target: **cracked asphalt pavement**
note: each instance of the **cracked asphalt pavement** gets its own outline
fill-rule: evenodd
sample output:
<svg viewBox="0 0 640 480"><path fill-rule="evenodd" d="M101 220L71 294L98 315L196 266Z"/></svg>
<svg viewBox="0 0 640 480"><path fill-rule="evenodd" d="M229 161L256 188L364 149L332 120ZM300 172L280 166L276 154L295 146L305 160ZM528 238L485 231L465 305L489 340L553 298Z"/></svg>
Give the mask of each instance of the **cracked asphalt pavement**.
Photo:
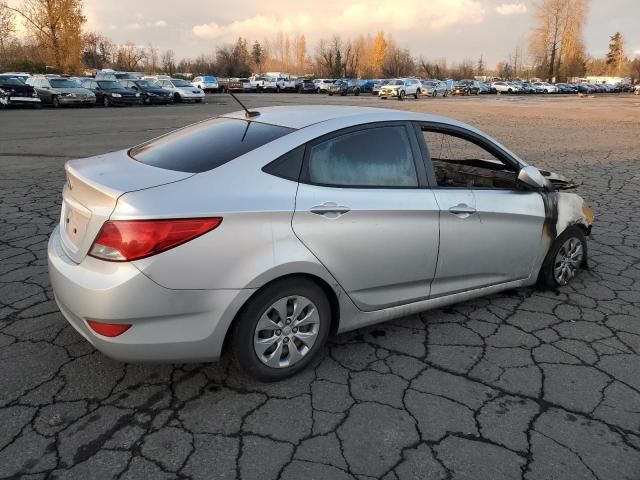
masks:
<svg viewBox="0 0 640 480"><path fill-rule="evenodd" d="M288 103L344 103L382 106L442 113L478 126L532 163L567 175L582 183L578 190L598 214L589 242L590 271L582 271L570 285L555 291L519 289L370 327L334 338L314 366L296 377L277 384L260 384L239 373L227 354L218 364L163 365L118 363L103 356L70 327L56 308L48 278L46 260L47 237L58 221L64 161L122 148L215 114L238 109L227 96L208 96L209 104L149 108L0 110L0 442L0 478L73 478L307 479L613 479L640 479L640 117L640 102L633 96L448 98L386 103L366 96L346 98L274 94L241 96L251 106Z"/></svg>

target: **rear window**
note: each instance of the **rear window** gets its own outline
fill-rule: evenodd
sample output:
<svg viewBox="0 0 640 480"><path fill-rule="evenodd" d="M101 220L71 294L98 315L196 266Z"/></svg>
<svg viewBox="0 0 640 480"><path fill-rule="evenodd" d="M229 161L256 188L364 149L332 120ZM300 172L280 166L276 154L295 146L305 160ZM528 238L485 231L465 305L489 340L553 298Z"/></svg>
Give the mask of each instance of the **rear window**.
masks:
<svg viewBox="0 0 640 480"><path fill-rule="evenodd" d="M246 120L222 118L216 118L193 125L148 142L130 150L129 155L134 159L142 163L161 168L183 172L198 173L211 170L293 131L293 129Z"/></svg>

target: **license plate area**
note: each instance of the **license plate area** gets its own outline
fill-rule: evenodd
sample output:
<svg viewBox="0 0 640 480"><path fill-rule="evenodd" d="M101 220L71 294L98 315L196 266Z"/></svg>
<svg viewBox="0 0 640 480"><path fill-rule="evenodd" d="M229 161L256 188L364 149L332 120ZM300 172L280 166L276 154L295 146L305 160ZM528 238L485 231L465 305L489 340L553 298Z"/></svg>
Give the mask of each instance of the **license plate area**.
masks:
<svg viewBox="0 0 640 480"><path fill-rule="evenodd" d="M85 237L88 225L91 218L91 212L84 207L68 200L64 200L62 210L61 223L67 245L72 245L77 250Z"/></svg>

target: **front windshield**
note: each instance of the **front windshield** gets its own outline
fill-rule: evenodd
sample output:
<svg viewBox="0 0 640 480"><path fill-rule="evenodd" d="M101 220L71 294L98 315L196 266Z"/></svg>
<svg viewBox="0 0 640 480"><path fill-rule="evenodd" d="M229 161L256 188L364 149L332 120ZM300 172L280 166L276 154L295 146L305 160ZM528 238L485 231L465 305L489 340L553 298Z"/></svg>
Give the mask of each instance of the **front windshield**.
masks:
<svg viewBox="0 0 640 480"><path fill-rule="evenodd" d="M404 82L401 80L394 80L389 82L389 85L398 86L404 85Z"/></svg>
<svg viewBox="0 0 640 480"><path fill-rule="evenodd" d="M175 87L191 87L192 85L187 82L183 80L177 79L179 80L171 80L171 81Z"/></svg>
<svg viewBox="0 0 640 480"><path fill-rule="evenodd" d="M100 87L104 89L124 89L124 88L119 82L110 80L111 81L99 81L97 82Z"/></svg>
<svg viewBox="0 0 640 480"><path fill-rule="evenodd" d="M0 78L0 85L5 86L20 86L24 84L23 82L16 78L9 78L3 77L5 78Z"/></svg>
<svg viewBox="0 0 640 480"><path fill-rule="evenodd" d="M436 82L430 81L426 82L423 82L423 85L428 86L435 86L436 84Z"/></svg>
<svg viewBox="0 0 640 480"><path fill-rule="evenodd" d="M136 81L135 83L138 87L145 88L161 88L159 84L150 81L144 80L140 80L142 81Z"/></svg>
<svg viewBox="0 0 640 480"><path fill-rule="evenodd" d="M203 76L203 81L206 82L215 82L215 81L214 77L209 76L205 76L204 78Z"/></svg>
<svg viewBox="0 0 640 480"><path fill-rule="evenodd" d="M76 81L68 79L49 79L50 83L53 88L79 88L81 87Z"/></svg>

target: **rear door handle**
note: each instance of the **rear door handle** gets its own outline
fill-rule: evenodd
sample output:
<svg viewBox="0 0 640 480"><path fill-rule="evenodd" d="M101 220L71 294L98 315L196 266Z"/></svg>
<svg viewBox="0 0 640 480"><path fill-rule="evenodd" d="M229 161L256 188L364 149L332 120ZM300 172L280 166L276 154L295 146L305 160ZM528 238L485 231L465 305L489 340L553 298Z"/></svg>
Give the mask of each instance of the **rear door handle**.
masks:
<svg viewBox="0 0 640 480"><path fill-rule="evenodd" d="M325 216L335 218L346 213L350 211L350 208L346 206L337 204L336 202L325 202L325 203L311 207L310 212L316 214Z"/></svg>
<svg viewBox="0 0 640 480"><path fill-rule="evenodd" d="M456 215L470 215L474 213L476 213L476 209L467 205L463 203L461 203L457 205L450 208L449 207L449 212Z"/></svg>

